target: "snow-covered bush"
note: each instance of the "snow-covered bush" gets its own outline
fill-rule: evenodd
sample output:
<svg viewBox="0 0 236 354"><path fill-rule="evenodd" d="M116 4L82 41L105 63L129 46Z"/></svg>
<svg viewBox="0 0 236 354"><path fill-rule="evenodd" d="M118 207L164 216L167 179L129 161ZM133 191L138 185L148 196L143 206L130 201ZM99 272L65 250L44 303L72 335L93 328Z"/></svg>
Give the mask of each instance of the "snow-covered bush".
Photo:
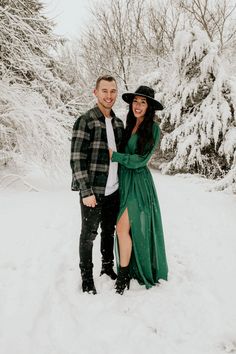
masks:
<svg viewBox="0 0 236 354"><path fill-rule="evenodd" d="M47 104L45 99L39 94L19 84L9 85L9 83L4 81L0 81L0 167L9 166L13 170L24 169L31 166L36 165L46 169L57 171L64 166L69 157L69 134L65 127L65 116L55 110L50 109Z"/></svg>

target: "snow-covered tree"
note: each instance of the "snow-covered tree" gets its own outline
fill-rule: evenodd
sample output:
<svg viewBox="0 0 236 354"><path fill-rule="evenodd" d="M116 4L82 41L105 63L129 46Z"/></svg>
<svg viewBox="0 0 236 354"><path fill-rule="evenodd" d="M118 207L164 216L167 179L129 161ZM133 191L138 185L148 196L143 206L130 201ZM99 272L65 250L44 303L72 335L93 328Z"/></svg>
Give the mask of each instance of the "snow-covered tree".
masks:
<svg viewBox="0 0 236 354"><path fill-rule="evenodd" d="M109 72L119 80L120 86L126 90L133 89L136 85L138 79L143 75L155 69L155 66L159 64L160 58L164 56L172 49L175 33L179 26L183 26L184 20L180 21L180 14L174 4L174 0L157 0L147 2L143 0L102 0L98 2L96 0L92 9L92 16L87 27L79 40L80 43L78 47L80 55L87 70L88 81L91 81L91 75L96 77L104 73Z"/></svg>
<svg viewBox="0 0 236 354"><path fill-rule="evenodd" d="M68 85L60 79L60 73L62 69L58 61L56 61L53 52L60 40L53 33L53 22L41 14L44 5L38 0L23 0L19 1L11 0L0 0L0 43L1 47L0 74L0 78L10 78L10 83L21 83L25 85L29 85L34 90L40 93L44 96L51 107L55 107L61 104L61 99L66 101L69 89Z"/></svg>
<svg viewBox="0 0 236 354"><path fill-rule="evenodd" d="M211 0L213 1L205 0L179 0L180 9L184 11L188 15L189 19L192 24L198 25L206 34L211 41L217 42L220 50L222 51L233 47L236 39L236 29L235 22L236 6L235 1L231 0Z"/></svg>
<svg viewBox="0 0 236 354"><path fill-rule="evenodd" d="M44 5L38 0L0 0L0 85L1 89L0 106L0 167L7 166L21 167L31 164L47 165L53 168L60 165L67 149L68 141L69 114L65 104L71 97L70 85L62 77L63 67L55 57L54 52L59 40L52 32L53 26L52 22L40 13Z"/></svg>
<svg viewBox="0 0 236 354"><path fill-rule="evenodd" d="M142 22L143 27L139 27L140 33L141 31L141 36L144 41L144 49L150 56L155 57L155 60L158 64L159 57L163 57L167 55L172 51L173 47L173 42L175 37L176 31L184 29L185 23L185 13L181 12L178 6L178 1L174 0L152 0L147 7L146 16Z"/></svg>
<svg viewBox="0 0 236 354"><path fill-rule="evenodd" d="M145 5L144 0L104 0L99 2L95 2L92 12L92 17L87 28L81 37L80 42L80 52L86 66L88 75L91 79L91 74L96 77L104 73L110 73L118 79L123 87L127 90L129 89L130 80L132 75L132 81L135 81L134 76L135 76L136 62L139 60L142 49L139 28L141 23L145 17L143 13Z"/></svg>
<svg viewBox="0 0 236 354"><path fill-rule="evenodd" d="M236 137L235 131L236 127L235 112L236 105L235 86L235 78L228 76L224 70L224 63L219 56L217 46L209 40L205 32L195 28L193 31L181 32L176 36L174 47L174 62L168 79L166 76L165 93L165 104L166 108L162 114L162 129L166 133L161 144L161 148L168 157L169 161L161 166L164 173L198 173L208 177L215 178L224 176L231 168L235 157Z"/></svg>
<svg viewBox="0 0 236 354"><path fill-rule="evenodd" d="M71 115L77 115L80 113L84 112L91 107L94 103L94 98L93 91L96 80L96 77L91 75L87 75L86 69L84 68L85 64L81 59L79 49L78 51L79 45L78 40L75 40L64 43L58 47L57 52L57 58L58 58L62 68L61 78L68 83L70 88L71 98L66 102L66 106Z"/></svg>

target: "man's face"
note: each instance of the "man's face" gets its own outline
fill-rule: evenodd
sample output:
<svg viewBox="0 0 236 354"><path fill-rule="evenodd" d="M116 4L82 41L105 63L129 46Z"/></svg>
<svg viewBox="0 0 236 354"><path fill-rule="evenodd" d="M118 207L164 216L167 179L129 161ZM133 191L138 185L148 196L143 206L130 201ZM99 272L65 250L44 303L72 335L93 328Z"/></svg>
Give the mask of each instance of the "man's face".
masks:
<svg viewBox="0 0 236 354"><path fill-rule="evenodd" d="M116 100L117 96L117 86L115 81L111 81L101 80L98 87L94 91L95 96L97 97L98 105L100 105L102 108L110 110L114 104Z"/></svg>

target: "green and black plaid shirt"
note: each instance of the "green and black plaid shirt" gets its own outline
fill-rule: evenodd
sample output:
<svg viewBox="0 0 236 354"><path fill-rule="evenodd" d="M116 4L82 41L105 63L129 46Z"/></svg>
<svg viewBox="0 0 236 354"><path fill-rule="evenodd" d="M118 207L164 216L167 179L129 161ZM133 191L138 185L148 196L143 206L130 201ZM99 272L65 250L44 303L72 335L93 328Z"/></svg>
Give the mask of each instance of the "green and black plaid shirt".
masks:
<svg viewBox="0 0 236 354"><path fill-rule="evenodd" d="M109 156L106 129L105 118L97 106L95 106L77 119L74 125L73 130L71 146L71 158L70 162L72 170L72 190L76 191L80 191L83 198L93 194L98 195L104 195L108 175L110 159ZM120 119L116 117L113 111L111 111L112 122L117 149L119 151L124 128L123 123Z"/></svg>

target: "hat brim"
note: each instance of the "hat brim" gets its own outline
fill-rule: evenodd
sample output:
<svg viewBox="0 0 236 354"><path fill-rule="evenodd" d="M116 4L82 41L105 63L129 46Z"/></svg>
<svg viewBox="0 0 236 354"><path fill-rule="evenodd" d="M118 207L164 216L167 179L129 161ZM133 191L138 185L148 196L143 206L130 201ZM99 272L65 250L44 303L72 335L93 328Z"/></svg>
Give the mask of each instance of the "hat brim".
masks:
<svg viewBox="0 0 236 354"><path fill-rule="evenodd" d="M161 103L149 96L139 93L128 93L130 92L122 94L122 98L125 102L130 104L133 100L135 96L139 96L147 98L152 104L155 110L163 110L164 108Z"/></svg>

